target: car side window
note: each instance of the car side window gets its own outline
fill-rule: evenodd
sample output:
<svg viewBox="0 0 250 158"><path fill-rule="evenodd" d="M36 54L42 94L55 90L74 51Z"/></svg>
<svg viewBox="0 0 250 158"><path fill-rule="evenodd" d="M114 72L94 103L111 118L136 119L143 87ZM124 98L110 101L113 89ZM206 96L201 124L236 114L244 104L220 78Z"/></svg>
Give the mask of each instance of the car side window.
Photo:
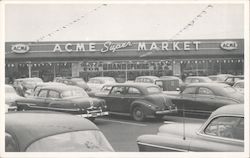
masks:
<svg viewBox="0 0 250 158"><path fill-rule="evenodd" d="M218 117L212 120L205 129L204 132L205 134L213 136L225 138L229 138L241 140L244 140L244 119L243 117L227 116L220 116L222 117Z"/></svg>
<svg viewBox="0 0 250 158"><path fill-rule="evenodd" d="M131 87L128 89L128 94L131 95L140 95L141 93L137 88Z"/></svg>
<svg viewBox="0 0 250 158"><path fill-rule="evenodd" d="M198 91L198 94L207 95L214 95L212 91L209 89L204 87L200 87Z"/></svg>
<svg viewBox="0 0 250 158"><path fill-rule="evenodd" d="M125 89L126 91L125 87L118 86L120 87L113 87L112 92L111 90L111 94L118 95L125 94Z"/></svg>
<svg viewBox="0 0 250 158"><path fill-rule="evenodd" d="M45 98L46 98L47 94L48 91L46 90L40 90L39 95L38 93L38 97Z"/></svg>
<svg viewBox="0 0 250 158"><path fill-rule="evenodd" d="M17 152L18 151L18 147L17 144L13 138L9 133L5 133L5 152Z"/></svg>
<svg viewBox="0 0 250 158"><path fill-rule="evenodd" d="M48 96L48 98L60 98L60 94L56 91L52 90L50 90Z"/></svg>
<svg viewBox="0 0 250 158"><path fill-rule="evenodd" d="M195 94L196 90L196 87L187 87L187 89L186 87L182 93L183 94Z"/></svg>
<svg viewBox="0 0 250 158"><path fill-rule="evenodd" d="M192 79L192 83L199 83L201 81L198 79L194 79L196 78Z"/></svg>

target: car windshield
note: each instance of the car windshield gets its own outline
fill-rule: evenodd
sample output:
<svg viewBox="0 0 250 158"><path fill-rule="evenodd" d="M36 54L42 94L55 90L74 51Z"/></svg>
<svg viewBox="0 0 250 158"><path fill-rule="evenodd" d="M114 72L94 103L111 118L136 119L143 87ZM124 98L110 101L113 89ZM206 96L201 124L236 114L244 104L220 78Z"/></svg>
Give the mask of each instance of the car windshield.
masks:
<svg viewBox="0 0 250 158"><path fill-rule="evenodd" d="M150 94L161 93L161 89L159 87L151 86L153 87L148 87L146 88L148 93Z"/></svg>
<svg viewBox="0 0 250 158"><path fill-rule="evenodd" d="M62 98L75 97L89 97L87 93L83 90L81 89L77 90L79 89L76 89L72 90L67 90L62 92L61 95Z"/></svg>
<svg viewBox="0 0 250 158"><path fill-rule="evenodd" d="M87 131L83 131L71 132L60 134L54 135L44 138L41 139L33 143L28 147L26 151L29 152L102 152L106 151L110 152L114 150L113 149L105 137L100 131L94 130L89 130Z"/></svg>

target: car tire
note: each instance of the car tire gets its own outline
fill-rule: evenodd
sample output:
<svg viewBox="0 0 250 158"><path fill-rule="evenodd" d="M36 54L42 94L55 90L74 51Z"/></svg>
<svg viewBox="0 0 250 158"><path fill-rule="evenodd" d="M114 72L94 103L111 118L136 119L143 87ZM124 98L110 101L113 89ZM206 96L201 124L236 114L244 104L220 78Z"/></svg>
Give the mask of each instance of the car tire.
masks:
<svg viewBox="0 0 250 158"><path fill-rule="evenodd" d="M145 113L143 109L139 106L135 106L137 107L133 108L132 112L132 116L134 120L139 121L143 121L145 118Z"/></svg>

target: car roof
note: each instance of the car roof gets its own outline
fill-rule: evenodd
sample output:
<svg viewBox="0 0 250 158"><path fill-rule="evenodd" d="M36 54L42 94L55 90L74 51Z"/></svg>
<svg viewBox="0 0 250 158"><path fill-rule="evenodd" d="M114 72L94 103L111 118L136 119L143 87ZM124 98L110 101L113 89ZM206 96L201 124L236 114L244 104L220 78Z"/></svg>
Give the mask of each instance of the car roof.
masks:
<svg viewBox="0 0 250 158"><path fill-rule="evenodd" d="M144 88L149 86L153 86L158 87L158 86L152 83L146 83L135 82L131 83L118 83L112 86L131 86L140 88Z"/></svg>
<svg viewBox="0 0 250 158"><path fill-rule="evenodd" d="M207 76L189 76L186 78L210 78Z"/></svg>
<svg viewBox="0 0 250 158"><path fill-rule="evenodd" d="M204 82L200 83L191 83L186 86L187 87L195 86L199 86L214 87L221 87L230 86L224 83L210 82L205 83L207 82L202 83Z"/></svg>
<svg viewBox="0 0 250 158"><path fill-rule="evenodd" d="M83 90L82 88L76 86L66 85L61 86L55 85L47 85L49 86L45 86L40 89L51 89L59 91L70 90L74 89L78 89Z"/></svg>
<svg viewBox="0 0 250 158"><path fill-rule="evenodd" d="M239 115L244 116L244 104L234 104L230 105L227 105L220 108L219 108L213 112L210 116L210 117L214 117L220 115Z"/></svg>
<svg viewBox="0 0 250 158"><path fill-rule="evenodd" d="M159 77L155 76L139 76L135 78L148 78L155 79L159 79Z"/></svg>
<svg viewBox="0 0 250 158"><path fill-rule="evenodd" d="M26 80L24 81L28 80L26 81L33 80L41 80L43 79L36 77L32 77L34 78L23 78L15 79L15 81L23 81Z"/></svg>
<svg viewBox="0 0 250 158"><path fill-rule="evenodd" d="M17 139L19 146L20 151L24 151L31 143L37 140L49 136L69 132L87 130L98 130L98 127L88 120L83 118L68 114L62 113L38 111L28 111L24 112L14 112L6 113L5 122L5 131L13 136Z"/></svg>

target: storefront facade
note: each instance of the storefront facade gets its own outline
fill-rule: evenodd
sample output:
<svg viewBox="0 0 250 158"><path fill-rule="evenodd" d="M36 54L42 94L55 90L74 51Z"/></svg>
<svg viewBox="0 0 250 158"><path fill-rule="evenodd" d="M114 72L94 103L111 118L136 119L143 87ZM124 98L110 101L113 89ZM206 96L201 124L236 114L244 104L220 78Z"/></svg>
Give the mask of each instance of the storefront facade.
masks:
<svg viewBox="0 0 250 158"><path fill-rule="evenodd" d="M221 39L219 40L186 40L166 41L162 40L138 41L84 41L50 42L6 42L5 47L5 71L6 77L14 78L27 77L40 77L47 81L51 81L54 77L63 76L81 77L87 80L91 77L98 76L110 76L122 80L133 80L136 76L145 75L163 76L164 75L173 75L181 77L184 75L211 75L224 73L228 73L238 75L244 73L244 39Z"/></svg>

